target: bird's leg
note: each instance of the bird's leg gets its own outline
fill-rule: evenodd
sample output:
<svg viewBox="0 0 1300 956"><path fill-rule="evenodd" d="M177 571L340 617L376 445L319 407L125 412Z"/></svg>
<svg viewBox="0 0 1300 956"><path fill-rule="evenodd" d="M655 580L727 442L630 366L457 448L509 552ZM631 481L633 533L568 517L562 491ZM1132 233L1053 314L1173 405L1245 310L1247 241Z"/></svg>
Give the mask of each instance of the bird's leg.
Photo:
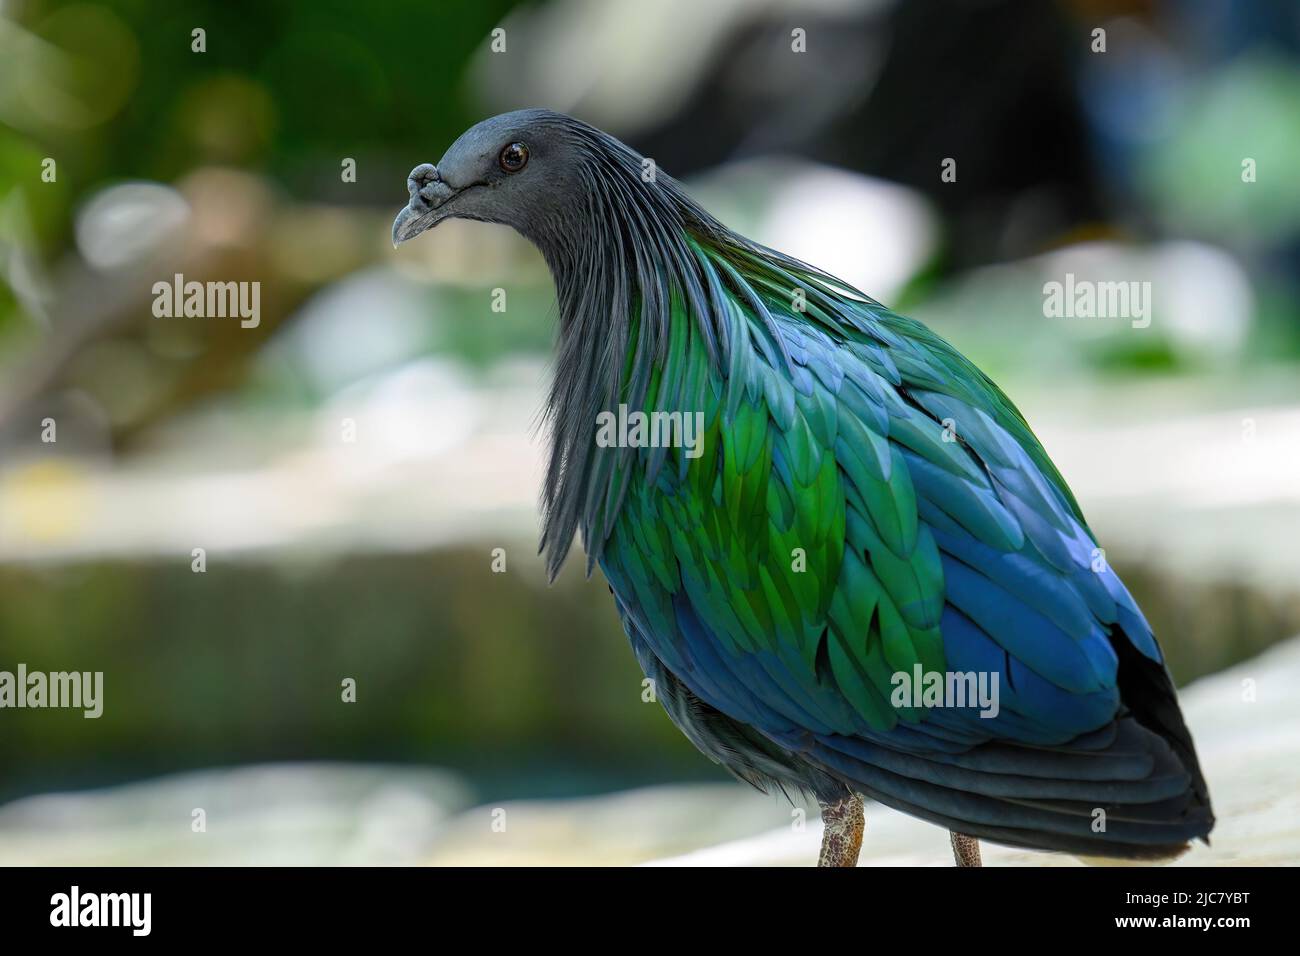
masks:
<svg viewBox="0 0 1300 956"><path fill-rule="evenodd" d="M978 867L982 866L978 839L955 831L950 831L951 843L957 867Z"/></svg>
<svg viewBox="0 0 1300 956"><path fill-rule="evenodd" d="M862 798L855 793L835 803L821 803L821 812L824 828L820 854L818 862L818 867L856 867L864 831L864 811Z"/></svg>

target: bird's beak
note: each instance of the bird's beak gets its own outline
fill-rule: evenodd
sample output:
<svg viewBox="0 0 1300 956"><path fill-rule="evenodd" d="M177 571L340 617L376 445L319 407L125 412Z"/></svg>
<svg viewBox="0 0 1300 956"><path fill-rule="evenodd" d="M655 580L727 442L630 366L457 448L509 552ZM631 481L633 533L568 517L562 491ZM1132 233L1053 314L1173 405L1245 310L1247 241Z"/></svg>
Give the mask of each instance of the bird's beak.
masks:
<svg viewBox="0 0 1300 956"><path fill-rule="evenodd" d="M428 163L415 167L408 178L409 203L398 214L393 224L392 237L394 247L423 233L450 214L444 207L459 192L442 181L436 167Z"/></svg>
<svg viewBox="0 0 1300 956"><path fill-rule="evenodd" d="M426 230L433 224L432 217L427 210L423 211L408 205L399 212L394 221L392 231L392 239L394 247L417 236Z"/></svg>

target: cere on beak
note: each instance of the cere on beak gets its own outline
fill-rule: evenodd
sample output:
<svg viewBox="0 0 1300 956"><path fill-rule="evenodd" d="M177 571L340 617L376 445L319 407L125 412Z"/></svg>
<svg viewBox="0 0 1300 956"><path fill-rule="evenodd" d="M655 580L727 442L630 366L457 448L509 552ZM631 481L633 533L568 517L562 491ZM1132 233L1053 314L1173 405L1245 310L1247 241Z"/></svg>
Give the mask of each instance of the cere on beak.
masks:
<svg viewBox="0 0 1300 956"><path fill-rule="evenodd" d="M414 168L410 174L407 182L410 199L407 206L403 208L394 221L392 235L394 247L422 233L439 219L435 212L457 192L442 181L437 167L427 162Z"/></svg>

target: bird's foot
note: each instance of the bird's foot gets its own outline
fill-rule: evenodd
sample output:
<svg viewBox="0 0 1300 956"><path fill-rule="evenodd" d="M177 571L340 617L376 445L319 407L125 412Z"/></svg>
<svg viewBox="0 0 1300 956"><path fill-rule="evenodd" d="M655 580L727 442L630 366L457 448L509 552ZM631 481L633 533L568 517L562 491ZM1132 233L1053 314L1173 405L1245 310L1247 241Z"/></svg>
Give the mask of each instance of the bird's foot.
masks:
<svg viewBox="0 0 1300 956"><path fill-rule="evenodd" d="M865 824L863 802L860 796L853 794L845 799L831 804L821 803L821 812L824 828L818 867L856 867L862 841Z"/></svg>
<svg viewBox="0 0 1300 956"><path fill-rule="evenodd" d="M951 843L957 867L982 867L979 843L978 839L967 835L958 833L950 830Z"/></svg>

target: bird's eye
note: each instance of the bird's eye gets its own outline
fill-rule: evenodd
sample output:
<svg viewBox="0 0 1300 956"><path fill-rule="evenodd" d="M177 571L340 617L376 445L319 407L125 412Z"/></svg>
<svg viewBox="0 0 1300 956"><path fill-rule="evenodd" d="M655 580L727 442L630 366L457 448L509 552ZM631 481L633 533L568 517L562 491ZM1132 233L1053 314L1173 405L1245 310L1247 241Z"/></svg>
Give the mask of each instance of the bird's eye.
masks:
<svg viewBox="0 0 1300 956"><path fill-rule="evenodd" d="M526 164L529 156L528 148L523 144L517 142L510 144L503 149L499 158L499 163L502 169L509 173L519 172Z"/></svg>

